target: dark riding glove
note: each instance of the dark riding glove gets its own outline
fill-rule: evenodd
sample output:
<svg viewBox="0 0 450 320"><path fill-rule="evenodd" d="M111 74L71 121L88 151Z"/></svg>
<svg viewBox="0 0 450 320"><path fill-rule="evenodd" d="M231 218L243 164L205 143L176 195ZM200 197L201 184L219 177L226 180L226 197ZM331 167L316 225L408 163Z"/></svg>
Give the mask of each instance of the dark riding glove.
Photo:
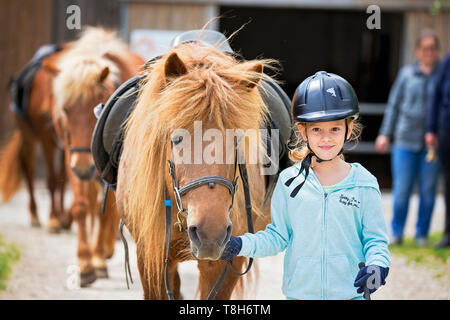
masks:
<svg viewBox="0 0 450 320"><path fill-rule="evenodd" d="M232 235L224 250L221 257L220 256L220 260L230 260L239 253L242 247L242 239L239 237L234 237Z"/></svg>
<svg viewBox="0 0 450 320"><path fill-rule="evenodd" d="M370 265L364 267L360 269L355 279L354 286L358 288L356 293L364 293L364 287L368 288L370 294L376 291L381 285L385 285L385 280L389 272L389 268L386 268L375 265Z"/></svg>

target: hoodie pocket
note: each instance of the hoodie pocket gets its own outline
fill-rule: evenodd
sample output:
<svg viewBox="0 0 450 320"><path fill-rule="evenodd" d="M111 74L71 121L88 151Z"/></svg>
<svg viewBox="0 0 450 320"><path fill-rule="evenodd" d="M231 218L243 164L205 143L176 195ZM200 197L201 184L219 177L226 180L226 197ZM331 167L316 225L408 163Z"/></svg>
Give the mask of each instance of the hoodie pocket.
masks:
<svg viewBox="0 0 450 320"><path fill-rule="evenodd" d="M357 288L353 286L356 274L353 275L352 269L350 265L347 256L342 254L343 255L335 255L327 257L327 282L326 299L350 299L358 295L357 291L356 293Z"/></svg>
<svg viewBox="0 0 450 320"><path fill-rule="evenodd" d="M294 272L287 283L286 292L288 296L298 299L307 299L305 300L321 299L321 257L299 257Z"/></svg>

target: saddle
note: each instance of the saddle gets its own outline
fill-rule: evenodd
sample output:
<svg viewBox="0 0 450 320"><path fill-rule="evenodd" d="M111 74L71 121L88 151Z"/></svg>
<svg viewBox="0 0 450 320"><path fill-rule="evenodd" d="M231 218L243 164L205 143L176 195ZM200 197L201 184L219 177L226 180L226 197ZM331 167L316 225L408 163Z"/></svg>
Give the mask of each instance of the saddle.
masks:
<svg viewBox="0 0 450 320"><path fill-rule="evenodd" d="M140 75L132 78L123 83L111 96L106 103L96 106L94 111L98 117L91 143L91 149L94 161L101 178L110 188L115 189L124 135L124 124L129 115L134 108L137 100L138 92L141 87L141 81L146 75ZM291 135L292 123L292 118L290 110L290 101L285 92L273 81L269 82L263 81L262 85L264 89L260 89L264 101L269 108L270 112L270 122L266 126L270 135L270 129L279 129L279 168L275 171L278 173L269 176L268 190L273 190L280 171L292 165L290 160L287 155L287 142Z"/></svg>
<svg viewBox="0 0 450 320"><path fill-rule="evenodd" d="M44 58L62 49L58 44L47 44L40 47L32 58L19 73L12 78L9 84L9 89L11 94L12 100L10 107L13 112L18 115L24 117L28 116L27 112L28 108L31 87L35 76L42 64Z"/></svg>

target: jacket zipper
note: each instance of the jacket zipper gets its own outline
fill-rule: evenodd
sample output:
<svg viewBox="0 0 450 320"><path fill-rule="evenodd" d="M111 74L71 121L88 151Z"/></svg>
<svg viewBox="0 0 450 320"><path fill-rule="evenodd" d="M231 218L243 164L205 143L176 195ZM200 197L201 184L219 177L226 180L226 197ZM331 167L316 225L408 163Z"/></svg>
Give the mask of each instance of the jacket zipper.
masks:
<svg viewBox="0 0 450 320"><path fill-rule="evenodd" d="M323 207L322 218L322 240L323 246L322 251L322 255L321 278L322 282L321 291L321 296L322 300L324 300L326 296L326 239L327 241L326 232L326 210L327 200L330 194L347 188L347 184L337 189L333 190L330 192L325 192L323 193L324 197ZM317 179L317 181L320 186L320 183Z"/></svg>
<svg viewBox="0 0 450 320"><path fill-rule="evenodd" d="M327 239L326 234L326 202L328 195L328 193L324 193L324 197L323 214L322 219L323 217L322 230L322 239L323 243L322 258L322 299L326 299L326 290L325 292L326 282L326 243Z"/></svg>
<svg viewBox="0 0 450 320"><path fill-rule="evenodd" d="M322 267L322 300L326 299L327 295L327 289L326 285L327 279L327 274L326 270L327 270L326 266L327 262L327 252L326 248L327 240L327 234L326 229L327 231L326 217L327 205L327 201L331 193L334 193L341 190L346 188L339 188L327 193L325 191L324 195L323 214L322 235L323 246L322 253L322 262L323 260Z"/></svg>

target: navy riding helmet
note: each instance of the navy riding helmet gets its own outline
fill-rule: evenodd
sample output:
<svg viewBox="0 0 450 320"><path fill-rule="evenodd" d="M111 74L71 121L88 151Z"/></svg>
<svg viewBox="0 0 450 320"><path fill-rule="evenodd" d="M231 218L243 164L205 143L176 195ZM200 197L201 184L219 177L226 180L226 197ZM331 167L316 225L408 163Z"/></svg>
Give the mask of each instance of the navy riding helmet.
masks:
<svg viewBox="0 0 450 320"><path fill-rule="evenodd" d="M343 78L335 74L320 71L306 79L297 87L291 105L291 109L294 121L304 123L319 122L343 120L350 117L355 118L359 115L359 103L355 92L351 85ZM290 196L295 197L305 182L308 175L312 157L316 157L317 162L330 161L333 159L324 160L318 157L313 151L307 141L307 146L310 152L303 160L299 171L297 175L287 180L284 185L288 186L305 170L305 180L292 190ZM347 140L348 126L346 121L345 139L344 144ZM337 156L344 152L342 147Z"/></svg>
<svg viewBox="0 0 450 320"><path fill-rule="evenodd" d="M354 90L350 84L343 78L335 74L320 71L304 80L297 88L294 95L291 106L294 120L298 122L319 122L341 120L359 114L359 106L358 99Z"/></svg>

